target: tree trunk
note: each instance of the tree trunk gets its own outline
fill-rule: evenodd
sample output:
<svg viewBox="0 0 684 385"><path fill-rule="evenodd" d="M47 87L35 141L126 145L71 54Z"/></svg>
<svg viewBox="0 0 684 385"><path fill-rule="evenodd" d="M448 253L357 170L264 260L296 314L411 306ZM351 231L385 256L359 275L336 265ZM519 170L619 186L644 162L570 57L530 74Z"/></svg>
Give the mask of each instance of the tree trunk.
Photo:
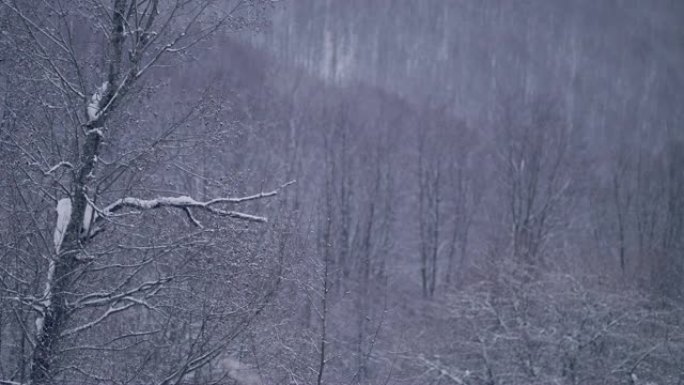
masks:
<svg viewBox="0 0 684 385"><path fill-rule="evenodd" d="M102 138L100 129L103 124L100 118L87 126L87 134L80 161L82 165L73 186L72 210L70 220L61 246L56 250L57 254L54 262L48 270L45 293L46 303L42 325L37 324L38 330L37 344L33 353L30 371L30 378L32 385L46 385L52 382L52 364L57 358L55 352L65 325L68 319L67 296L71 291L76 270L84 263L79 257L82 246L81 229L87 203L88 182L92 179Z"/></svg>

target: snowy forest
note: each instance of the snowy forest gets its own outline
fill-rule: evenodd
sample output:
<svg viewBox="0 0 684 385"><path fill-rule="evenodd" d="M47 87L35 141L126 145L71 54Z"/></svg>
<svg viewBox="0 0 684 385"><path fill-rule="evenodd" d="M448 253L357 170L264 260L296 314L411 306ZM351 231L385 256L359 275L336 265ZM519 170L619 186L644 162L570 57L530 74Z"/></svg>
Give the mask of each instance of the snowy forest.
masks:
<svg viewBox="0 0 684 385"><path fill-rule="evenodd" d="M684 385L684 1L673 0L0 0L0 385Z"/></svg>

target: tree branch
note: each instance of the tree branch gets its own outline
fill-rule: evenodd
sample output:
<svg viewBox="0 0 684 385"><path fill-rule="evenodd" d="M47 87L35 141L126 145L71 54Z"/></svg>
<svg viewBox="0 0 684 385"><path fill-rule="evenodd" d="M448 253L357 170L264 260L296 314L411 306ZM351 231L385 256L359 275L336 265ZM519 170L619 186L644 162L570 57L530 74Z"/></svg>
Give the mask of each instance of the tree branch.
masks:
<svg viewBox="0 0 684 385"><path fill-rule="evenodd" d="M255 222L267 222L267 218L231 210L225 210L215 206L222 204L234 204L262 199L272 197L278 194L279 190L293 184L294 180L283 185L277 189L269 192L264 192L244 197L235 198L229 197L217 198L204 202L196 200L188 196L168 197L160 197L152 199L142 199L131 197L121 198L100 211L106 217L126 208L135 209L142 211L166 207L182 209L186 214L191 208L204 210L215 215L228 217Z"/></svg>

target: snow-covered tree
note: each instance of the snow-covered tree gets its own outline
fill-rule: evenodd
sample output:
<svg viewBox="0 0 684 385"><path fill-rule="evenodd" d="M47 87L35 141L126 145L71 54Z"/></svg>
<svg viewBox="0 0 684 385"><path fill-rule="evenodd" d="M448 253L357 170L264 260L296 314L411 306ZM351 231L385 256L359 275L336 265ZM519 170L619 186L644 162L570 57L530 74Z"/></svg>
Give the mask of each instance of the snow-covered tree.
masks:
<svg viewBox="0 0 684 385"><path fill-rule="evenodd" d="M16 212L17 225L32 229L18 235L16 265L3 268L2 295L17 304L15 329L30 346L17 353L22 357L13 376L1 382L42 384L142 381L146 383L172 384L194 375L222 354L230 343L259 310L263 299L273 288L266 279L250 278L255 288L236 294L198 271L214 271L213 279L226 280L245 264L228 255L223 261L210 262L210 256L236 252L246 237L260 237L262 244L268 243L266 233L239 224L267 222L267 218L238 209L275 196L280 188L244 196L231 196L237 189L226 184L213 187L212 196L181 193L179 183L163 190L164 177L154 173L154 161L181 167L176 160L184 144L197 140L187 136L199 115L209 116L209 106L213 106L214 133L226 132L226 113L210 103L209 95L187 99L196 103L173 110L159 90L168 87L167 77L212 34L250 28L261 24L270 2L255 0L180 1L138 0L36 2L4 0L0 3L3 19L3 49L12 56L3 66L5 96L1 132L3 152L12 155L3 176L12 181L12 199L23 202L25 210ZM252 235L234 236L229 223Z"/></svg>

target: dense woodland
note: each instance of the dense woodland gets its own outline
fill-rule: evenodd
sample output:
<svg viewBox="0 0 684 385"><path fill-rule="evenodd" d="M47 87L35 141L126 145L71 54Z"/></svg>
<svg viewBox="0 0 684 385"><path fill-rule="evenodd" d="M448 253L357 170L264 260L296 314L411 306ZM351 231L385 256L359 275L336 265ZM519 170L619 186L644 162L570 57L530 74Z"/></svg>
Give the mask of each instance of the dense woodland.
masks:
<svg viewBox="0 0 684 385"><path fill-rule="evenodd" d="M499 0L473 1L343 0L0 0L0 385L97 384L107 385L426 384L491 385L684 384L684 79L684 5L681 1Z"/></svg>

